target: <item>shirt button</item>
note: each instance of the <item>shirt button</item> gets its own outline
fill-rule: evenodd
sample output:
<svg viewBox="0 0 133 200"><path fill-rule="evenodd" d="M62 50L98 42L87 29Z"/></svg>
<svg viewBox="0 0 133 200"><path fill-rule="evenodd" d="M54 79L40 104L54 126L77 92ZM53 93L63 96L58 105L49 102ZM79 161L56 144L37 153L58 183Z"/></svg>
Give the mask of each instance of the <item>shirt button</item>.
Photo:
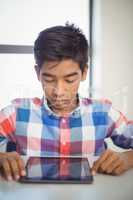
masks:
<svg viewBox="0 0 133 200"><path fill-rule="evenodd" d="M62 119L62 123L66 123L66 120L64 119Z"/></svg>

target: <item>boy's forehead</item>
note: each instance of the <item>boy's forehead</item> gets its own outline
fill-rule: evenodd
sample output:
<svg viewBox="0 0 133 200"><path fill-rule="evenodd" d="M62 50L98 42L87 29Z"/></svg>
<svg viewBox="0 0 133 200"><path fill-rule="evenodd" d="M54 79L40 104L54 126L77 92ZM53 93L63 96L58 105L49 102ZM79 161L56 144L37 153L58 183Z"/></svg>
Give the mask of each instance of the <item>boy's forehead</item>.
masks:
<svg viewBox="0 0 133 200"><path fill-rule="evenodd" d="M42 67L44 69L46 69L51 70L51 69L56 67L61 61L46 61Z"/></svg>
<svg viewBox="0 0 133 200"><path fill-rule="evenodd" d="M71 59L66 59L68 60L56 61L46 61L43 65L41 69L42 72L46 72L50 73L54 72L55 73L59 72L64 73L73 72L79 70L80 70L79 64Z"/></svg>

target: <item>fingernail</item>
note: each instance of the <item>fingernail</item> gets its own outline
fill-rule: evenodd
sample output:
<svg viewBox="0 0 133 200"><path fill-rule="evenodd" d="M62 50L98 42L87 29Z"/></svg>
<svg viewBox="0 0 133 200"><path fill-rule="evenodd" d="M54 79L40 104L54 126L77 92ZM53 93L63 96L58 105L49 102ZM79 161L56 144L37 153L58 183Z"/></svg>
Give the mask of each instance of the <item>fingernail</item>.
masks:
<svg viewBox="0 0 133 200"><path fill-rule="evenodd" d="M26 173L23 169L23 171L21 171L21 175L24 176L26 175Z"/></svg>
<svg viewBox="0 0 133 200"><path fill-rule="evenodd" d="M92 175L95 176L96 174L96 172L94 171L92 171Z"/></svg>
<svg viewBox="0 0 133 200"><path fill-rule="evenodd" d="M16 175L15 178L17 180L20 178L19 175Z"/></svg>
<svg viewBox="0 0 133 200"><path fill-rule="evenodd" d="M12 181L12 177L10 176L8 176L8 180L11 181Z"/></svg>

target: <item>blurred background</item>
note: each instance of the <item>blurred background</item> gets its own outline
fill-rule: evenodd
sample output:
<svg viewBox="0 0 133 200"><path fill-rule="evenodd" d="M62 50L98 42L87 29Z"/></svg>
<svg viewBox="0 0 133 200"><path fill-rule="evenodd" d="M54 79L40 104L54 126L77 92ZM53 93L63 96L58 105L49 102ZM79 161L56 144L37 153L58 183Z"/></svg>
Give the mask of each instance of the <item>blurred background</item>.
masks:
<svg viewBox="0 0 133 200"><path fill-rule="evenodd" d="M133 71L133 0L62 0L25 0L21 1L15 0L0 0L0 23L1 27L0 36L0 90L1 94L0 99L0 108L1 108L9 104L11 100L17 97L29 97L42 96L40 84L37 80L34 70L34 60L32 48L35 40L39 32L46 28L56 25L63 25L68 21L75 24L81 28L85 34L87 38L91 48L90 68L89 68L87 80L81 84L79 91L83 96L90 96L94 98L107 98L111 100L116 108L122 111L129 119L133 119L133 110L132 106L133 98L132 87L133 79L132 80Z"/></svg>
<svg viewBox="0 0 133 200"><path fill-rule="evenodd" d="M0 22L1 26L0 37L0 86L1 84L0 90L1 94L0 101L0 109L10 103L11 100L17 97L33 97L37 96L42 97L42 93L41 86L37 79L34 69L35 61L34 63L33 48L34 42L38 35L40 31L52 26L61 25L65 25L66 22L73 23L81 28L89 41L89 0L55 0L57 1L49 0L25 0L21 1L15 0L0 0ZM87 94L88 90L89 82L89 75L87 79L83 84L85 87L81 86L84 90L83 94ZM82 91L82 89L79 90Z"/></svg>

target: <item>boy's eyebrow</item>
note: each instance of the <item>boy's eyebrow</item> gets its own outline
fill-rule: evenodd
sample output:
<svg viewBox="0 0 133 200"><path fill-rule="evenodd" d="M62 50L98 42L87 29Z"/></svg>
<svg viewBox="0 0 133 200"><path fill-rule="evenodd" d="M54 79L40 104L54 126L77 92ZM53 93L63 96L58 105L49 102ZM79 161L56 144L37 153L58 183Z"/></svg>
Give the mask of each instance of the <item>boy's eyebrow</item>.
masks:
<svg viewBox="0 0 133 200"><path fill-rule="evenodd" d="M54 77L54 75L52 75L46 72L43 72L42 74L43 76Z"/></svg>
<svg viewBox="0 0 133 200"><path fill-rule="evenodd" d="M68 74L63 77L69 77L74 76L79 74L77 72L73 72L73 73Z"/></svg>
<svg viewBox="0 0 133 200"><path fill-rule="evenodd" d="M63 77L67 77L65 78L69 77L74 76L79 74L77 72L73 72L73 73L68 74ZM54 77L56 76L51 74L50 74L46 72L42 73L43 76Z"/></svg>

